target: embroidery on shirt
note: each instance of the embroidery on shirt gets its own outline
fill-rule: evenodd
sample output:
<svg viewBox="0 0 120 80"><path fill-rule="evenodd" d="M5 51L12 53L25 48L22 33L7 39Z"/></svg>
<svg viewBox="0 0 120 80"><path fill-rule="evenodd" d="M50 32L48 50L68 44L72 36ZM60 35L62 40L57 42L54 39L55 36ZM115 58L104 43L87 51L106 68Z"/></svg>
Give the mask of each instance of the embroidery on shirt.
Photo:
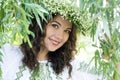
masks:
<svg viewBox="0 0 120 80"><path fill-rule="evenodd" d="M46 65L46 63L40 63L38 67L40 68L35 67L37 68L29 74L31 74L32 75L28 78L31 80L53 80L53 78L56 80L64 80L59 76L61 75L58 75L52 70L50 65ZM20 80L21 77L23 77L23 73L26 69L24 65L20 65L22 66L19 66L19 71L16 73L16 77L18 77L14 80ZM55 77L53 77L54 74Z"/></svg>
<svg viewBox="0 0 120 80"><path fill-rule="evenodd" d="M20 79L23 75L23 71L26 70L24 65L20 65L22 66L19 66L19 70L16 74L17 78L14 80L20 80Z"/></svg>
<svg viewBox="0 0 120 80"><path fill-rule="evenodd" d="M39 71L37 68L36 70L32 72L32 77L31 75L30 80L53 80L53 78L56 80L62 80L62 78L56 74L52 69L51 71L51 66L50 65L46 65L46 63L40 63L39 66ZM51 76L54 75L56 77Z"/></svg>

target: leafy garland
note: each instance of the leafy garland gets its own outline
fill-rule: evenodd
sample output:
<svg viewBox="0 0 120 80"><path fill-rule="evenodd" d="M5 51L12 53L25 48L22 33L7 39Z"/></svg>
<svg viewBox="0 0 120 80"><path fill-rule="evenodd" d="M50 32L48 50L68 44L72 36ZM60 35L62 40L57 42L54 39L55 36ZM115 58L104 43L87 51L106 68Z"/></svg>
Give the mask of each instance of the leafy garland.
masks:
<svg viewBox="0 0 120 80"><path fill-rule="evenodd" d="M47 10L49 10L47 11L51 13L50 14L54 13L58 13L62 15L64 17L73 22L77 27L79 32L83 33L84 35L87 30L88 30L89 26L88 24L85 24L89 21L87 20L88 18L84 17L88 15L86 14L87 15L82 15L85 13L81 11L79 7L74 4L73 5L70 1L69 3L68 0L63 0L65 1L61 0L48 0L50 1L46 0L42 0L44 1L42 2Z"/></svg>

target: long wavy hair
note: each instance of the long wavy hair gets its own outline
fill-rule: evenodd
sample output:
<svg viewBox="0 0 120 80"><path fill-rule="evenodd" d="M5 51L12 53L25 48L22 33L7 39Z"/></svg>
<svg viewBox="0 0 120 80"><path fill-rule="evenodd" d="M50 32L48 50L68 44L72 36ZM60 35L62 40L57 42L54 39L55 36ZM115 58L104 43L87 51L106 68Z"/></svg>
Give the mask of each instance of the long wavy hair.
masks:
<svg viewBox="0 0 120 80"><path fill-rule="evenodd" d="M70 77L71 75L72 67L70 63L71 60L74 56L74 52L76 52L76 37L77 39L76 31L76 27L73 23L72 28L72 29L69 35L68 41L61 47L55 51L53 52L49 52L48 55L48 61L51 62L52 66L51 66L55 72L57 74L61 73L63 71L64 67L68 67L69 71L68 72ZM45 25L47 24L44 20L42 23L43 32L42 33L37 23L36 19L33 19L29 27L29 31L30 30L34 33L35 37L34 37L31 35L29 35L29 38L32 44L32 48L29 47L28 43L23 42L21 45L22 46L20 46L24 56L22 61L25 66L27 66L30 70L34 70L37 64L38 67L40 63L38 63L37 58L39 50L40 52L41 46L44 44L41 44L41 40L42 42L45 36ZM54 14L53 19L55 16ZM49 23L49 20L48 21Z"/></svg>

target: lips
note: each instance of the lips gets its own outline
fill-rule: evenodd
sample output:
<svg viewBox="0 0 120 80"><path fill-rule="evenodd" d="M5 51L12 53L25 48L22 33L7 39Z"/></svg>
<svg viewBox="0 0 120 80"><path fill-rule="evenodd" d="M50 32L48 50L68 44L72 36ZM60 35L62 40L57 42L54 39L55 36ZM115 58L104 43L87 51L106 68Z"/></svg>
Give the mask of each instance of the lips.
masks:
<svg viewBox="0 0 120 80"><path fill-rule="evenodd" d="M53 45L57 45L61 42L60 41L49 38L49 39L52 43Z"/></svg>

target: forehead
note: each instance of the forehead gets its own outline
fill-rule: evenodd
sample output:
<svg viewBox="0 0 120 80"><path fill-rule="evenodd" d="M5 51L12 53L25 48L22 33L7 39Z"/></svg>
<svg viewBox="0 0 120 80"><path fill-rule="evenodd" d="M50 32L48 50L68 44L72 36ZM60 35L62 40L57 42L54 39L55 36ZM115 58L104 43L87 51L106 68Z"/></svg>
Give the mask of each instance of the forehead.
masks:
<svg viewBox="0 0 120 80"><path fill-rule="evenodd" d="M71 22L67 19L63 18L63 16L59 15L55 15L52 21L56 21L59 22L62 26L69 27L71 28L72 26L72 22Z"/></svg>

